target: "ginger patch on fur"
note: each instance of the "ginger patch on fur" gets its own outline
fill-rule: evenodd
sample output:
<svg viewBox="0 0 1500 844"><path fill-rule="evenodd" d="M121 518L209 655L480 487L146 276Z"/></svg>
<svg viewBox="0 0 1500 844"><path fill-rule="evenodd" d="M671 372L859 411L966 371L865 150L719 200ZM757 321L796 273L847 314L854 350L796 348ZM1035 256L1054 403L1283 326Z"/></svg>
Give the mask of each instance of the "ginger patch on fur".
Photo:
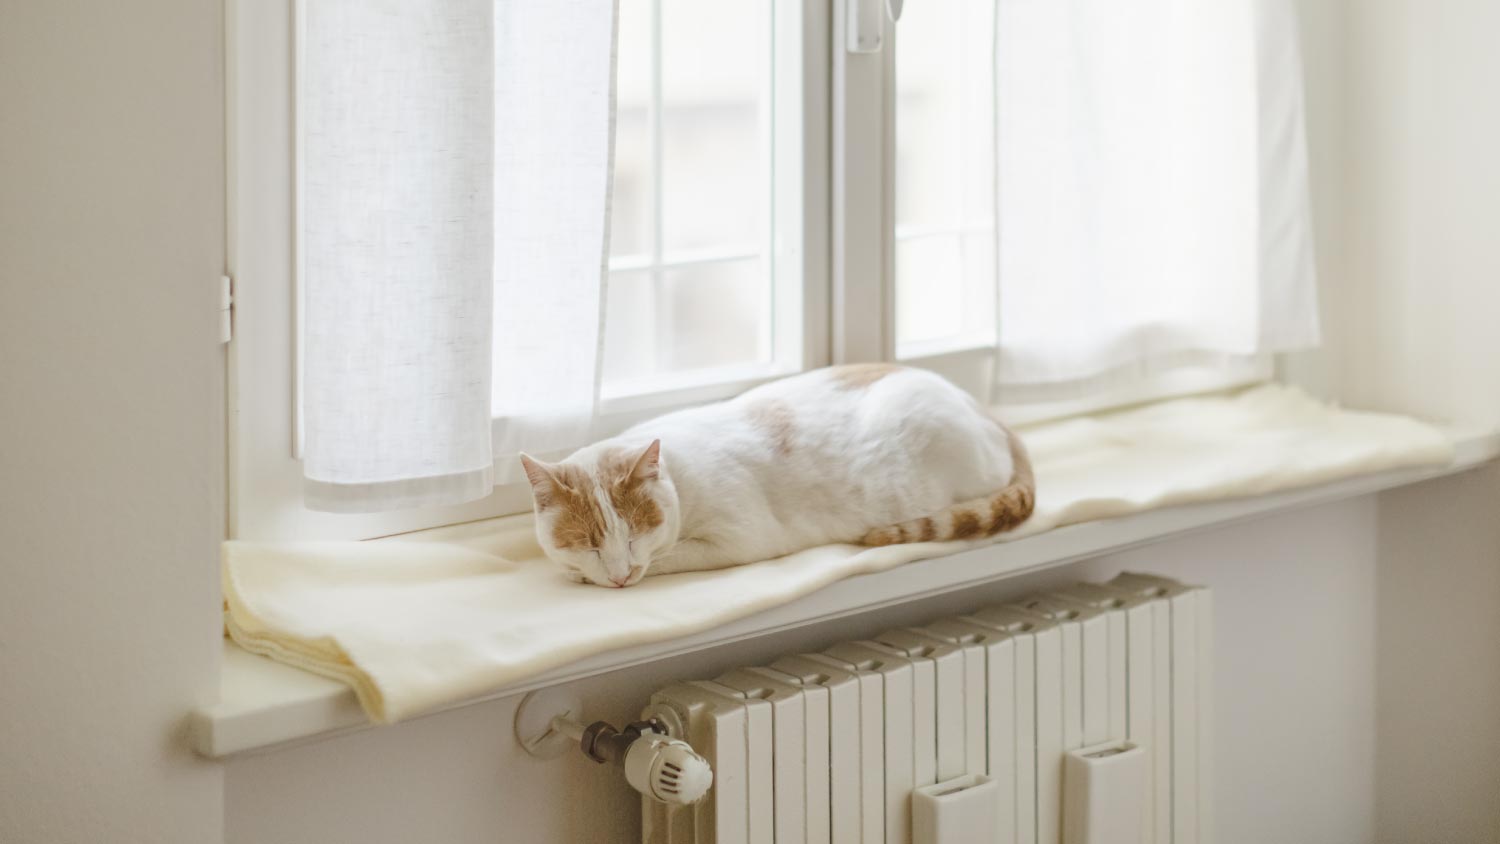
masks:
<svg viewBox="0 0 1500 844"><path fill-rule="evenodd" d="M590 481L586 474L570 466L558 466L553 468L553 489L547 506L556 510L553 526L553 541L560 548L598 548L603 541L605 526L604 516L593 496L586 493Z"/></svg>
<svg viewBox="0 0 1500 844"><path fill-rule="evenodd" d="M988 532L992 534L1012 529L1028 518L1033 508L1033 496L1025 489L1016 489L1014 493L1002 492L991 499L990 527Z"/></svg>
<svg viewBox="0 0 1500 844"><path fill-rule="evenodd" d="M1013 470L1010 482L1003 488L986 497L957 503L944 511L929 516L869 530L862 541L867 546L880 546L917 541L952 540L966 540L1012 530L1031 516L1035 506L1035 481L1028 453L1019 438L1006 429Z"/></svg>
<svg viewBox="0 0 1500 844"><path fill-rule="evenodd" d="M600 461L600 477L608 494L611 504L619 515L629 526L633 533L643 533L660 526L665 519L661 509L645 488L647 477L641 470L642 455L621 451L607 456Z"/></svg>
<svg viewBox="0 0 1500 844"><path fill-rule="evenodd" d="M925 542L933 541L937 535L936 523L932 517L924 517L919 520L918 527L919 538L918 541Z"/></svg>
<svg viewBox="0 0 1500 844"><path fill-rule="evenodd" d="M980 535L984 530L978 515L971 510L958 510L953 513L952 532L953 539L968 539Z"/></svg>
<svg viewBox="0 0 1500 844"><path fill-rule="evenodd" d="M794 412L786 402L772 399L756 402L747 409L747 413L753 425L766 436L776 454L780 456L787 456L792 450L796 425Z"/></svg>
<svg viewBox="0 0 1500 844"><path fill-rule="evenodd" d="M887 376L899 371L904 368L896 364L886 363L859 363L831 367L830 372L838 385L846 389L865 389Z"/></svg>

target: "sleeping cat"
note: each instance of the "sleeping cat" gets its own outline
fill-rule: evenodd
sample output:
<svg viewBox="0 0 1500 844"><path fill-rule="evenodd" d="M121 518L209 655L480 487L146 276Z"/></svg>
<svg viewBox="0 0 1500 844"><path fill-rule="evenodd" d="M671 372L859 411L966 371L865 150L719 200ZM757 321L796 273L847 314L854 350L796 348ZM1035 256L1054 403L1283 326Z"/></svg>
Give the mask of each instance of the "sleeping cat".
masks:
<svg viewBox="0 0 1500 844"><path fill-rule="evenodd" d="M854 364L813 371L760 386L728 401L668 414L576 452L555 465L520 456L533 490L539 544L575 581L621 588L652 574L719 568L772 558L828 543L859 542L869 546L986 536L1012 528L1031 515L1035 484L1024 445L965 392L931 372L886 364Z"/></svg>

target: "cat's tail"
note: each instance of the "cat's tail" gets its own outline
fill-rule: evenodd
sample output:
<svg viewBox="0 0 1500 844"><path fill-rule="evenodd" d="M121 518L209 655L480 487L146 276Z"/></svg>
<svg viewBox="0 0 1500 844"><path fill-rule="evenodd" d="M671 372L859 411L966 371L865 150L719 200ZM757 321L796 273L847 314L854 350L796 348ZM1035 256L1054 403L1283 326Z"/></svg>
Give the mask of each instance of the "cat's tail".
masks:
<svg viewBox="0 0 1500 844"><path fill-rule="evenodd" d="M1032 514L1035 504L1035 480L1028 453L1020 438L1006 428L1013 468L1011 481L1003 488L988 496L960 502L936 514L870 530L861 541L865 546L878 546L906 543L970 539L997 534L1015 528Z"/></svg>

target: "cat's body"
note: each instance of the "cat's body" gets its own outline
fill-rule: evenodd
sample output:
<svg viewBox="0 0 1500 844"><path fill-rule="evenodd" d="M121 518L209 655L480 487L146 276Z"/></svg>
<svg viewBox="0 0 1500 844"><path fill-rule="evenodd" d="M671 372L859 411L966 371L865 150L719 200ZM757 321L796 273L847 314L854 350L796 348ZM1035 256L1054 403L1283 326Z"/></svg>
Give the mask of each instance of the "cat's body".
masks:
<svg viewBox="0 0 1500 844"><path fill-rule="evenodd" d="M823 369L760 386L730 401L665 415L577 452L557 465L524 460L536 496L538 537L546 553L576 576L603 585L629 586L647 574L716 568L777 557L810 547L837 542L862 542L873 545L982 536L1012 527L1030 515L1035 492L1021 443L961 390L935 374L881 363Z"/></svg>

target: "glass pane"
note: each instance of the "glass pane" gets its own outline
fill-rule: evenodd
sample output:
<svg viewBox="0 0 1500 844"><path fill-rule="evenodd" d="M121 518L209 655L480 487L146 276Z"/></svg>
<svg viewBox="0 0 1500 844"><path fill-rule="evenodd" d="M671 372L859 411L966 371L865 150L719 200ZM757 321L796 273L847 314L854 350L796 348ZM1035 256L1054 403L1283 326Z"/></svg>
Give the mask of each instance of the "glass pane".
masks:
<svg viewBox="0 0 1500 844"><path fill-rule="evenodd" d="M964 328L962 259L959 235L947 234L898 241L896 252L897 264L897 336L903 344L930 341L959 335Z"/></svg>
<svg viewBox="0 0 1500 844"><path fill-rule="evenodd" d="M896 62L897 92L896 209L897 227L897 337L898 347L933 341L986 343L993 341L995 316L993 85L992 56L993 0L957 0L950 2L907 5L898 33Z"/></svg>
<svg viewBox="0 0 1500 844"><path fill-rule="evenodd" d="M649 376L655 372L656 340L656 300L651 271L616 271L609 274L603 365L604 380L632 380Z"/></svg>
<svg viewBox="0 0 1500 844"><path fill-rule="evenodd" d="M611 230L611 257L647 255L651 252L654 226L651 130L652 110L652 0L620 0L618 13L619 41L617 49L616 125Z"/></svg>
<svg viewBox="0 0 1500 844"><path fill-rule="evenodd" d="M752 247L768 238L769 137L770 29L771 4L762 0L661 0L661 69L663 170L661 199L664 249L669 252L732 244Z"/></svg>
<svg viewBox="0 0 1500 844"><path fill-rule="evenodd" d="M611 275L606 318L605 392L617 395L665 389L703 377L684 373L723 367L761 367L765 372L794 370L802 361L802 18L801 0L621 0L616 151L612 209Z"/></svg>
<svg viewBox="0 0 1500 844"><path fill-rule="evenodd" d="M762 265L752 260L684 268L663 272L663 282L668 328L675 341L662 354L662 371L673 371L740 364L752 364L765 359L767 304Z"/></svg>
<svg viewBox="0 0 1500 844"><path fill-rule="evenodd" d="M962 296L963 324L960 334L977 342L993 343L996 335L997 258L995 248L996 237L993 229L988 228L964 234L961 238Z"/></svg>
<svg viewBox="0 0 1500 844"><path fill-rule="evenodd" d="M953 45L961 2L927 3L903 16L898 36L897 75L897 225L902 227L956 223L961 209L960 174L963 163L956 154L961 127L959 101L962 83L961 65Z"/></svg>
<svg viewBox="0 0 1500 844"><path fill-rule="evenodd" d="M610 319L606 327L604 374L605 382L619 382L713 367L754 365L769 359L769 307L762 263L758 258L662 270L656 277L650 270L611 273L609 296Z"/></svg>

